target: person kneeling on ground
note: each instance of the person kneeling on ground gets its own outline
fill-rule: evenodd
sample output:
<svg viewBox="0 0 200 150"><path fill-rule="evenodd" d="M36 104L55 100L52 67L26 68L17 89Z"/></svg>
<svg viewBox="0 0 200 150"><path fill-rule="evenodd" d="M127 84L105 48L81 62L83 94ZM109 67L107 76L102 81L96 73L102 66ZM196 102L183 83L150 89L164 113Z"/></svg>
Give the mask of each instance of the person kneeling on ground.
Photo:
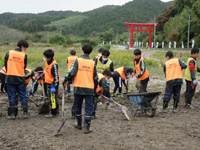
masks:
<svg viewBox="0 0 200 150"><path fill-rule="evenodd" d="M46 94L42 96L48 97L48 88L46 83L44 83L44 73L45 75L43 68L41 67L37 67L35 70L35 74L32 78L32 84L33 82L32 87L29 93L30 93L30 95L34 96L34 95L38 88L38 84L40 84L42 87L42 84L44 84L44 89L43 89L45 93ZM42 82L43 80L43 83Z"/></svg>
<svg viewBox="0 0 200 150"><path fill-rule="evenodd" d="M164 67L164 71L166 78L166 86L164 98L163 105L163 112L167 112L168 105L173 93L174 104L173 111L175 114L178 110L177 109L179 101L181 89L181 85L183 84L183 78L182 69L185 69L187 66L182 60L177 58L173 58L173 53L170 51L169 50L166 54L167 61L165 62Z"/></svg>
<svg viewBox="0 0 200 150"><path fill-rule="evenodd" d="M107 80L111 78L112 76L112 74L110 70L105 70L102 74L98 74L99 83L97 89L96 88L96 94L94 96L93 106L92 119L95 119L96 117L95 112L97 108L98 97L99 95L97 93L101 93L102 88L104 92L103 91L104 96L108 97L111 102L113 101L113 100L110 94L109 83L108 85ZM109 101L105 99L105 108L108 109L109 107Z"/></svg>
<svg viewBox="0 0 200 150"><path fill-rule="evenodd" d="M125 87L126 87L126 91L128 91L128 88L125 82L125 80L126 78L128 81L129 77L127 76L133 73L133 69L131 68L123 67L119 67L121 68L116 69L113 74L113 78L115 85L115 89L114 87L113 95L111 96L116 97L117 95L117 93L116 92L119 87L119 92L118 97L124 97L122 93L122 81Z"/></svg>

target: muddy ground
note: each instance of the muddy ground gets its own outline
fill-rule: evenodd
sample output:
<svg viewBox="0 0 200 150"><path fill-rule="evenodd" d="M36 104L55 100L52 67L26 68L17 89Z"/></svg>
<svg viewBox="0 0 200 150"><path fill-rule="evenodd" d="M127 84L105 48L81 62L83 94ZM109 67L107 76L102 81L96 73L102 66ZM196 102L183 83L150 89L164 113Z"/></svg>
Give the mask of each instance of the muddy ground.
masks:
<svg viewBox="0 0 200 150"><path fill-rule="evenodd" d="M179 112L175 114L171 112L173 103L171 99L169 106L168 113L164 115L161 111L162 105L162 99L164 91L164 86L162 85L163 79L151 79L152 83L149 84L148 91L161 91L162 93L159 97L156 114L154 118L149 118L142 114L136 116L132 122L128 122L118 106L111 104L111 108L108 110L104 110L104 104L98 105L97 116L98 118L92 121L91 127L93 132L87 135L83 133L83 130L79 130L74 127L75 120L70 119L71 115L70 111L72 106L73 98L67 98L65 102L65 116L67 120L58 137L51 136L61 123L61 116L50 119L45 118L44 115L39 115L37 107L33 103L29 102L29 119L22 119L22 110L19 112L16 120L7 120L7 113L8 99L6 95L0 94L0 107L2 114L0 118L0 150L28 150L30 149L43 150L101 150L105 149L114 150L136 150L145 149L149 150L160 149L189 149L194 150L199 149L200 145L200 95L198 89L195 97L192 103L194 109L188 109L184 108L184 94L182 93L179 106ZM124 98L115 98L116 101L128 107L128 102L126 97ZM152 85L158 82L160 83L160 87L156 88ZM61 99L59 99L60 107L60 115L61 113ZM136 110L135 104L132 109ZM60 97L62 96L61 89L60 90ZM37 93L41 95L41 92ZM135 90L132 85L133 90Z"/></svg>

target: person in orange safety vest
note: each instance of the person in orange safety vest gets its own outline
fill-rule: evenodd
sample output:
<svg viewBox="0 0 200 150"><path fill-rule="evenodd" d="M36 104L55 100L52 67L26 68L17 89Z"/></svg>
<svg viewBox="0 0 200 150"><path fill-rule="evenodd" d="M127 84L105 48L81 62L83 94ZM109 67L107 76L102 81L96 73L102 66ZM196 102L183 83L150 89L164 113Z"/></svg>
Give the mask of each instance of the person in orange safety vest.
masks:
<svg viewBox="0 0 200 150"><path fill-rule="evenodd" d="M162 112L166 113L167 112L168 104L173 94L174 103L173 110L174 114L175 113L178 111L177 109L179 101L181 89L181 85L183 84L183 78L182 69L186 69L187 68L187 64L185 64L182 60L177 58L173 58L173 53L170 51L169 50L166 54L167 61L165 62L164 66L164 70L166 78L166 86L164 98L163 103L163 108Z"/></svg>

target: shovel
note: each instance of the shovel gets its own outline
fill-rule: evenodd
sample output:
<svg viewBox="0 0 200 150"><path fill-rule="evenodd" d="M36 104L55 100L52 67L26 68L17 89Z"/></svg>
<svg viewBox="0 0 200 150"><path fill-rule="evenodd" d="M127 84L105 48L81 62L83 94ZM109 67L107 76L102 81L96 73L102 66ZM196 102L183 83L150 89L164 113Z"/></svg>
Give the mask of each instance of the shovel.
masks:
<svg viewBox="0 0 200 150"><path fill-rule="evenodd" d="M113 100L114 103L122 108L122 111L125 116L129 121L133 121L133 118L131 114L128 110L127 107L118 103ZM98 95L103 97L109 101L109 98L101 94L97 93Z"/></svg>
<svg viewBox="0 0 200 150"><path fill-rule="evenodd" d="M65 86L63 86L63 90L62 101L62 122L58 129L58 131L57 129L53 135L54 136L58 136L58 132L59 133L61 129L64 125L66 121L66 118L64 118L64 104L65 90Z"/></svg>

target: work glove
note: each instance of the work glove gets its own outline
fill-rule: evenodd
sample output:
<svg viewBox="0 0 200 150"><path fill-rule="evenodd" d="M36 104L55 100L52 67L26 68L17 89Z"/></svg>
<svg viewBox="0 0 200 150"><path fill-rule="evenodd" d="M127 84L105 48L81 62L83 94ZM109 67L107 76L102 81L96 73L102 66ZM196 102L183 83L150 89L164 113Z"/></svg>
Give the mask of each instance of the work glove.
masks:
<svg viewBox="0 0 200 150"><path fill-rule="evenodd" d="M135 72L133 72L132 75L133 78L135 76Z"/></svg>
<svg viewBox="0 0 200 150"><path fill-rule="evenodd" d="M55 93L56 92L55 87L54 85L51 85L51 93Z"/></svg>
<svg viewBox="0 0 200 150"><path fill-rule="evenodd" d="M194 86L197 86L197 82L198 81L194 80L193 81Z"/></svg>
<svg viewBox="0 0 200 150"><path fill-rule="evenodd" d="M111 96L109 99L110 102L114 102L113 98Z"/></svg>
<svg viewBox="0 0 200 150"><path fill-rule="evenodd" d="M126 77L127 81L129 78L127 75Z"/></svg>
<svg viewBox="0 0 200 150"><path fill-rule="evenodd" d="M26 95L29 97L30 96L28 90L26 90Z"/></svg>

